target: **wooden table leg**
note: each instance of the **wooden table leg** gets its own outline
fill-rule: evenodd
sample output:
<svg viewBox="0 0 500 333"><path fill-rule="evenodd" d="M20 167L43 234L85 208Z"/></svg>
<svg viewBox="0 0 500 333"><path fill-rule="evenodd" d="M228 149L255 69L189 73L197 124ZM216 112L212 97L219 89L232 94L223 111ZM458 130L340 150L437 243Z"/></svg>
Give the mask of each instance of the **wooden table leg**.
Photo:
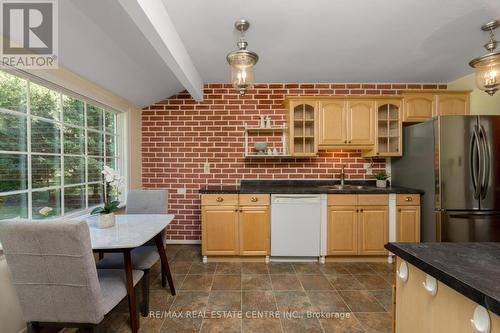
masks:
<svg viewBox="0 0 500 333"><path fill-rule="evenodd" d="M137 333L138 331L137 312L135 294L134 288L132 268L131 255L130 250L126 250L124 253L124 259L125 269L127 282L128 302L129 306L130 324L132 333Z"/></svg>
<svg viewBox="0 0 500 333"><path fill-rule="evenodd" d="M172 295L176 295L175 289L171 273L169 268L168 261L163 243L163 238L162 240L161 232L154 237L157 248L160 256L161 262L167 276L168 283L170 288L171 292Z"/></svg>

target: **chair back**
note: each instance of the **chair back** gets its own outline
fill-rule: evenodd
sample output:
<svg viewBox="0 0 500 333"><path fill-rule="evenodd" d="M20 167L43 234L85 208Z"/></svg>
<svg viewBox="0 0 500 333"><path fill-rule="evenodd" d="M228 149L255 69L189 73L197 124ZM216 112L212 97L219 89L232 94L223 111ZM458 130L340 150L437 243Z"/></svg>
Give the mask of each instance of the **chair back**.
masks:
<svg viewBox="0 0 500 333"><path fill-rule="evenodd" d="M90 323L95 324L101 322L104 316L101 290L97 275L95 262L92 252L89 230L87 223L83 221L62 221L0 221L0 238L15 289L21 305L24 320L28 322Z"/></svg>
<svg viewBox="0 0 500 333"><path fill-rule="evenodd" d="M168 190L163 189L161 190L131 190L128 192L125 210L126 214L168 214ZM167 236L165 229L162 233L163 244L165 244ZM154 245L154 241L150 241L145 244L148 245Z"/></svg>
<svg viewBox="0 0 500 333"><path fill-rule="evenodd" d="M168 208L168 190L130 190L127 195L126 208L126 214L167 214Z"/></svg>

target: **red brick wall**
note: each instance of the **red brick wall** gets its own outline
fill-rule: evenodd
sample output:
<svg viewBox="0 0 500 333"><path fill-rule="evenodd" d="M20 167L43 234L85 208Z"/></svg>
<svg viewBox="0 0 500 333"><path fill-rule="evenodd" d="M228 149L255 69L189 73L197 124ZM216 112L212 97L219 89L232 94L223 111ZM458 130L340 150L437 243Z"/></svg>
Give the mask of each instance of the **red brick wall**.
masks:
<svg viewBox="0 0 500 333"><path fill-rule="evenodd" d="M243 96L238 96L237 92L226 84L206 84L204 91L204 101L200 103L193 100L188 93L184 92L142 109L142 179L144 188L166 188L170 190L169 211L177 216L170 226L169 238L177 240L200 240L200 196L197 189L208 184L238 184L240 179L325 179L332 178L339 173L341 165L346 165L346 172L349 179L367 179L362 164L369 161L361 157L361 152L349 150L339 151L320 151L319 156L314 158L253 160L244 160L244 122L257 127L259 115L270 115L274 125L281 125L285 120L285 110L282 103L286 95L389 95L400 94L403 89L447 89L445 84L260 84ZM375 160L374 169L385 169L385 160ZM203 165L209 161L211 169L210 174L203 174ZM177 188L187 188L186 195L177 193Z"/></svg>

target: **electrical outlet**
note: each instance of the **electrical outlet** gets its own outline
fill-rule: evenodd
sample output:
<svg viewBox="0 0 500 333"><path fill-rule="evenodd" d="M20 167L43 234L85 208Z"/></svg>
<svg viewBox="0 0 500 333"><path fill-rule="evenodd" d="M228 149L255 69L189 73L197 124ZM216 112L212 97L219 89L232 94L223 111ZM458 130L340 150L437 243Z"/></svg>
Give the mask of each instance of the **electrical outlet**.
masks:
<svg viewBox="0 0 500 333"><path fill-rule="evenodd" d="M371 164L369 163L365 163L364 162L363 167L366 171L366 175L371 175L373 174L373 170Z"/></svg>
<svg viewBox="0 0 500 333"><path fill-rule="evenodd" d="M203 167L204 173L205 174L209 174L210 172L210 164L207 162L205 162Z"/></svg>

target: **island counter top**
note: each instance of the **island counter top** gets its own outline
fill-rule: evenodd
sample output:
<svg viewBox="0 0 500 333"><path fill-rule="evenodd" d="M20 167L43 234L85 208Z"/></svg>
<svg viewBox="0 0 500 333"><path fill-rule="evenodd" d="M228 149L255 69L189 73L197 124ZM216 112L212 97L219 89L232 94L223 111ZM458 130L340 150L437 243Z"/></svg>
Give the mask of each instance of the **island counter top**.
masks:
<svg viewBox="0 0 500 333"><path fill-rule="evenodd" d="M486 308L495 314L500 315L500 243L389 243L384 247L402 259L435 278L454 290Z"/></svg>

